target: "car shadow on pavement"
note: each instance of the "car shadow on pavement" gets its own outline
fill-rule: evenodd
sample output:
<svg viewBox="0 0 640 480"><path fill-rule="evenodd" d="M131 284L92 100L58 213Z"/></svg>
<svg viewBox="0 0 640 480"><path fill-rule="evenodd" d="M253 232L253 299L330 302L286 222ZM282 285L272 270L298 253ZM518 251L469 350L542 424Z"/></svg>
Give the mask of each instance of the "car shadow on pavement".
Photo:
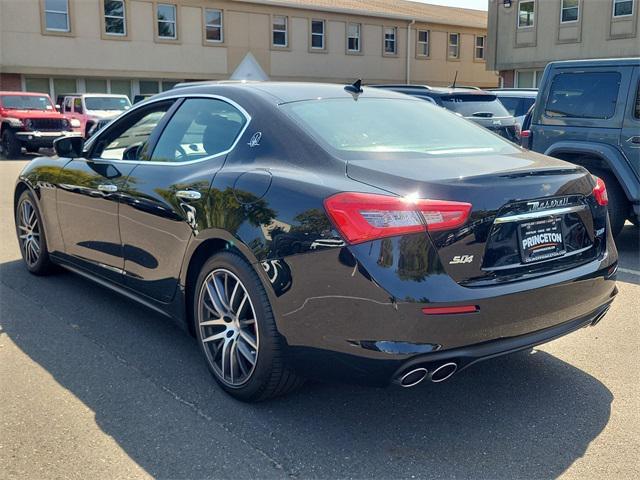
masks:
<svg viewBox="0 0 640 480"><path fill-rule="evenodd" d="M135 462L156 478L235 477L253 462L259 469L258 477L375 478L427 477L432 478L556 478L581 456L608 423L613 396L599 380L545 352L521 353L477 364L442 384L427 384L411 389L365 387L309 383L294 395L255 405L242 404L224 395L211 379L193 339L164 318L73 274L63 273L47 278L29 276L19 261L0 264L2 328L11 341L95 413L95 421Z"/></svg>

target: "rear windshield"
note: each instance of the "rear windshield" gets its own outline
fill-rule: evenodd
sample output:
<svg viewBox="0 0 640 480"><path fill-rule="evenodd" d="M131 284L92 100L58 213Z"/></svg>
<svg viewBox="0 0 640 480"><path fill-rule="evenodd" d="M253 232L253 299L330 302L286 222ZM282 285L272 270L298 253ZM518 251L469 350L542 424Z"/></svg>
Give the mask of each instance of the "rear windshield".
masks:
<svg viewBox="0 0 640 480"><path fill-rule="evenodd" d="M285 104L280 107L321 143L343 156L362 159L364 151L370 153L372 158L381 158L376 154L403 153L438 155L471 155L481 153L514 153L519 151L506 141L483 128L444 109L420 100L408 99L360 98L357 102L350 98L309 100Z"/></svg>
<svg viewBox="0 0 640 480"><path fill-rule="evenodd" d="M500 102L495 95L471 95L458 94L440 97L444 107L450 110L460 114L465 117L508 117L509 114Z"/></svg>
<svg viewBox="0 0 640 480"><path fill-rule="evenodd" d="M33 110L53 110L53 107L48 96L18 95L7 95L0 97L0 104L5 108L10 109Z"/></svg>
<svg viewBox="0 0 640 480"><path fill-rule="evenodd" d="M621 78L620 72L577 72L575 73L562 73L555 76L552 83L545 111L545 115L549 117L561 117L607 119L614 116Z"/></svg>
<svg viewBox="0 0 640 480"><path fill-rule="evenodd" d="M98 110L121 111L128 109L131 105L129 99L125 97L120 98L118 97L85 97L85 103L87 110Z"/></svg>
<svg viewBox="0 0 640 480"><path fill-rule="evenodd" d="M510 115L518 117L526 114L535 101L535 98L527 97L510 97L502 96L498 98Z"/></svg>

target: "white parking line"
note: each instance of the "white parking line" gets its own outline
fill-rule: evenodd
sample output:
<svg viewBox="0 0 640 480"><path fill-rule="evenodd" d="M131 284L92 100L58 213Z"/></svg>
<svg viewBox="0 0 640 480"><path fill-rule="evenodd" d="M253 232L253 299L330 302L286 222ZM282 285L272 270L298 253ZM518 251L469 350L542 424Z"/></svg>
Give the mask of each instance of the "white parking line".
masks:
<svg viewBox="0 0 640 480"><path fill-rule="evenodd" d="M638 276L640 276L640 271L631 269L623 268L618 268L618 271L624 273L633 275Z"/></svg>

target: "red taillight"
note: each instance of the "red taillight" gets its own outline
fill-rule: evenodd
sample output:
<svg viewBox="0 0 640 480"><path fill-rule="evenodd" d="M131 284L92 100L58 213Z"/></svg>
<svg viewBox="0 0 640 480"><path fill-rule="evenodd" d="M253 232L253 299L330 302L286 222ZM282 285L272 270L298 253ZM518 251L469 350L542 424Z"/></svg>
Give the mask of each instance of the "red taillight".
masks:
<svg viewBox="0 0 640 480"><path fill-rule="evenodd" d="M422 308L422 312L427 315L434 315L453 314L474 313L479 311L479 307L475 305L466 305L462 306L440 307L428 307Z"/></svg>
<svg viewBox="0 0 640 480"><path fill-rule="evenodd" d="M529 138L531 135L531 131L529 130L522 130L520 133L520 137L523 138Z"/></svg>
<svg viewBox="0 0 640 480"><path fill-rule="evenodd" d="M593 194L597 203L602 206L608 205L608 197L605 183L601 178L593 176L596 181L596 185L593 190Z"/></svg>
<svg viewBox="0 0 640 480"><path fill-rule="evenodd" d="M472 207L469 203L435 200L406 198L364 193L346 192L331 196L324 201L325 209L339 231L348 242L353 244L380 238L424 231L434 231L452 229L462 226L467 220Z"/></svg>

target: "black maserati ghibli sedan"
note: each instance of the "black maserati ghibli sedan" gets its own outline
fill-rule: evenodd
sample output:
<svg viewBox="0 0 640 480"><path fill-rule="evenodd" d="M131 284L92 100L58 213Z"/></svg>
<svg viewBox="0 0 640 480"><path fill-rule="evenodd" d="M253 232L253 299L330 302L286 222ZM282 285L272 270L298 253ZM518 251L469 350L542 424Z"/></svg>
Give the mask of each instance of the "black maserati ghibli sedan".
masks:
<svg viewBox="0 0 640 480"><path fill-rule="evenodd" d="M424 380L439 382L481 360L535 346L597 322L604 316L616 294L617 252L609 230L605 184L580 167L525 150L444 109L396 92L352 85L214 82L178 87L137 104L84 142L80 137L57 140L56 156L33 159L20 174L15 191L16 229L26 269L38 276L65 267L172 318L195 336L214 379L231 395L245 401L262 400L291 391L308 378L410 387Z"/></svg>

